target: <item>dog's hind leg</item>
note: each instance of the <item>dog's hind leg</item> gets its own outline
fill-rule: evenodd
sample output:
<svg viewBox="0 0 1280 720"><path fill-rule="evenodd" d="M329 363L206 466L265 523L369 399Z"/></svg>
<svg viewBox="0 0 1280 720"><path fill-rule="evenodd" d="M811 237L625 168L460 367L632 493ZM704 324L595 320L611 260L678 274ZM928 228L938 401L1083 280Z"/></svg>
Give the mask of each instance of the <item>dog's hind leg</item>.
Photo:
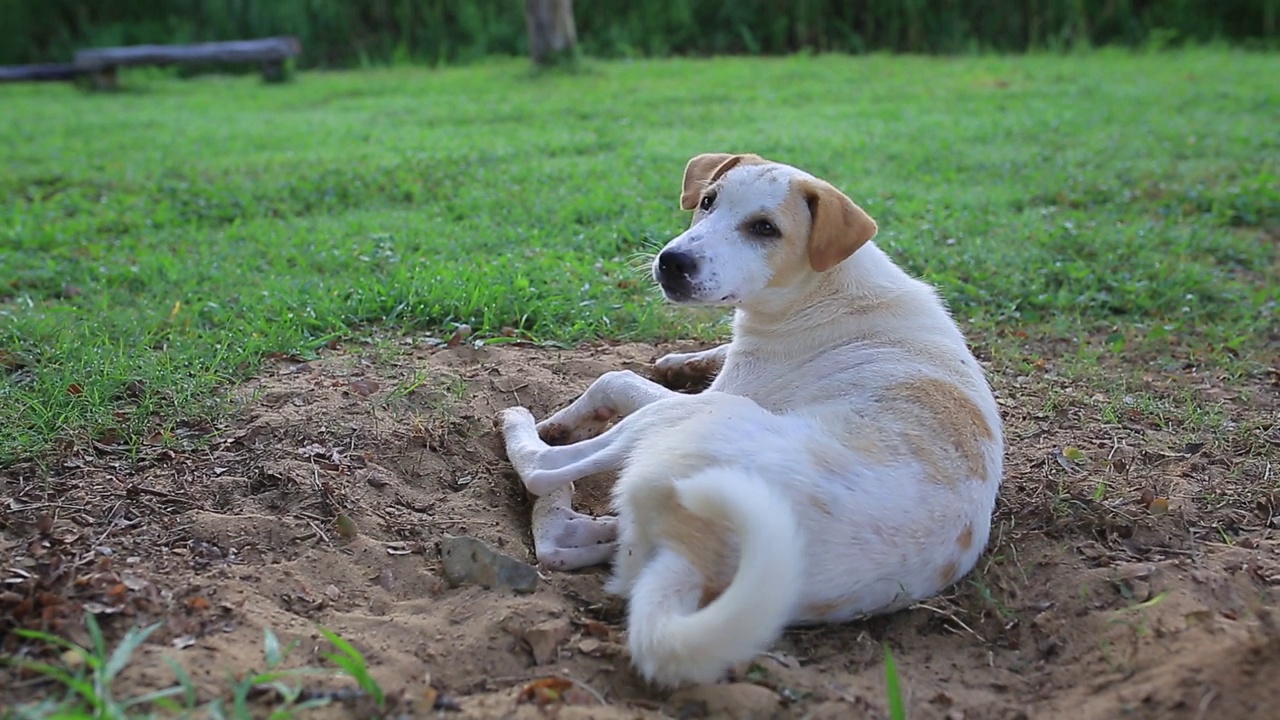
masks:
<svg viewBox="0 0 1280 720"><path fill-rule="evenodd" d="M563 445L576 443L599 435L615 419L629 415L641 408L677 394L630 371L613 371L600 376L578 399L536 425L539 436L550 445Z"/></svg>
<svg viewBox="0 0 1280 720"><path fill-rule="evenodd" d="M555 570L574 570L604 563L613 557L617 548L618 520L612 516L594 517L571 510L573 487L570 483L535 499L532 514L532 532L536 557L540 564Z"/></svg>

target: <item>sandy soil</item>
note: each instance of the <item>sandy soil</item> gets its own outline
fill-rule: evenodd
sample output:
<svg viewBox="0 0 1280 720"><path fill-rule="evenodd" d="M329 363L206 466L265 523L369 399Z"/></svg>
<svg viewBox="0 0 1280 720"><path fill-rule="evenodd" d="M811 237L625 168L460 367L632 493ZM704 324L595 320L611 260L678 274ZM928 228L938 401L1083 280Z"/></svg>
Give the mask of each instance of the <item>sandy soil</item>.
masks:
<svg viewBox="0 0 1280 720"><path fill-rule="evenodd" d="M801 718L887 717L883 648L894 652L912 718L1271 718L1280 700L1280 632L1271 616L1280 582L1280 444L1275 377L1233 384L1189 369L1148 380L1151 393L1192 398L1225 414L1221 432L1189 440L1176 421L1056 378L1050 366L1026 373L991 367L1010 438L1006 480L990 549L976 571L942 597L890 617L788 633L769 654L735 671L734 681L667 694L647 690L628 670L621 605L602 591L603 572L543 573L532 594L447 583L441 574L440 543L448 537L472 536L518 560L532 562L527 499L506 462L493 423L498 409L524 403L541 417L571 400L602 372L626 367L647 374L652 360L672 347L621 345L569 350L464 345L452 348L406 347L395 353L336 349L311 362L279 357L264 375L235 391L244 411L224 427L194 427L151 440L140 455L107 442L66 448L55 464L6 470L0 521L0 624L7 652L36 652L9 632L16 626L45 627L87 641L79 613L88 608L116 638L132 623L163 622L119 682L122 694L171 685L170 657L191 672L204 701L226 691L228 676L263 666L262 627L299 644L293 663L325 664L318 624L340 633L366 655L374 677L398 699L397 712L427 716L432 700L450 717L768 717ZM0 701L24 700L52 692L36 678L0 669ZM572 687L546 708L529 701L532 681L572 677ZM603 510L608 477L578 487L583 508ZM337 717L368 714L357 699L321 712ZM350 686L337 675L308 681L321 692Z"/></svg>

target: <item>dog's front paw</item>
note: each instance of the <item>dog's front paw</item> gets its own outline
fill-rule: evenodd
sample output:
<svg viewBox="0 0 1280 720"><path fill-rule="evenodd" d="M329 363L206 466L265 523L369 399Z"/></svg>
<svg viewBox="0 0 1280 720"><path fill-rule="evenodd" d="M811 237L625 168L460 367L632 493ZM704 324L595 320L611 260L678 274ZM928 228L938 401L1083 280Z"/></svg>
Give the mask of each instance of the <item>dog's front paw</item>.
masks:
<svg viewBox="0 0 1280 720"><path fill-rule="evenodd" d="M500 414L500 422L503 435L509 438L525 429L534 427L535 419L531 412L526 407L517 406L503 409Z"/></svg>
<svg viewBox="0 0 1280 720"><path fill-rule="evenodd" d="M709 385L721 368L719 363L706 358L703 353L672 353L659 358L654 365L653 375L655 380L667 388L678 390L689 389L702 389Z"/></svg>

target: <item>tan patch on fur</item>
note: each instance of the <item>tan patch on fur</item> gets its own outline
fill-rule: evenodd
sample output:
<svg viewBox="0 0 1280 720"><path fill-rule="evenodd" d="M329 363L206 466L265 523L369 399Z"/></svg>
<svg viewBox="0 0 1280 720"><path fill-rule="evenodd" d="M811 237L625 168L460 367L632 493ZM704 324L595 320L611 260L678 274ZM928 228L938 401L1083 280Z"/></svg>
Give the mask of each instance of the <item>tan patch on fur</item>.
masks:
<svg viewBox="0 0 1280 720"><path fill-rule="evenodd" d="M806 620L815 621L819 621L826 620L835 616L841 612L847 603L842 599L831 600L808 603L801 608L801 617Z"/></svg>
<svg viewBox="0 0 1280 720"><path fill-rule="evenodd" d="M995 436L982 411L961 388L952 383L933 378L924 378L902 382L886 388L882 397L908 429L904 438L915 456L927 465L933 482L951 486L960 479L957 472L962 472L965 479L984 480L987 474L986 444L994 440Z"/></svg>
<svg viewBox="0 0 1280 720"><path fill-rule="evenodd" d="M704 608L720 596L726 588L718 585L712 585L708 584L703 587L698 607L700 609Z"/></svg>
<svg viewBox="0 0 1280 720"><path fill-rule="evenodd" d="M947 586L954 582L959 568L958 563L954 561L950 561L943 566L939 571L937 575L937 579L940 585Z"/></svg>
<svg viewBox="0 0 1280 720"><path fill-rule="evenodd" d="M885 438L880 437L884 432L884 427L877 427L864 432L859 432L855 429L851 429L845 440L845 447L857 454L861 461L871 463L884 463L890 459L890 453Z"/></svg>
<svg viewBox="0 0 1280 720"><path fill-rule="evenodd" d="M953 373L962 376L970 375L965 360L967 352L949 346L929 345L918 343L903 342L894 340L885 343L901 350L910 357L921 360L930 367L949 374Z"/></svg>
<svg viewBox="0 0 1280 720"><path fill-rule="evenodd" d="M821 470L831 472L842 472L851 460L846 453L841 452L841 447L832 447L828 440L812 439L805 440L805 451L814 465Z"/></svg>
<svg viewBox="0 0 1280 720"><path fill-rule="evenodd" d="M870 526L870 531L884 547L892 549L898 548L900 543L898 535L892 530L883 525L877 523Z"/></svg>
<svg viewBox="0 0 1280 720"><path fill-rule="evenodd" d="M972 523L968 523L957 539L957 545L962 550L967 550L971 548L973 541L974 529Z"/></svg>
<svg viewBox="0 0 1280 720"><path fill-rule="evenodd" d="M728 524L693 513L678 502L675 492L672 487L666 507L657 529L657 536L690 561L704 579L703 599L708 602L720 593L728 584L736 567L736 545L732 531Z"/></svg>
<svg viewBox="0 0 1280 720"><path fill-rule="evenodd" d="M819 513L825 515L830 516L833 514L831 508L823 497L816 495L809 495L808 500L811 507Z"/></svg>

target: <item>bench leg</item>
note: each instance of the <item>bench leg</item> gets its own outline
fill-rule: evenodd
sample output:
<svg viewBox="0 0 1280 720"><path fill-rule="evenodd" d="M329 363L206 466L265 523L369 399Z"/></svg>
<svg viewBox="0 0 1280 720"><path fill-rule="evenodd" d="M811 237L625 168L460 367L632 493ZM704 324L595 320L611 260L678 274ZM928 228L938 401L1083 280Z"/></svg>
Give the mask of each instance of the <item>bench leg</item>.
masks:
<svg viewBox="0 0 1280 720"><path fill-rule="evenodd" d="M285 82L288 78L288 72L284 61L269 61L262 63L261 69L264 81L268 83L278 83Z"/></svg>
<svg viewBox="0 0 1280 720"><path fill-rule="evenodd" d="M115 66L107 66L95 70L90 73L90 81L93 90L104 91L111 91L119 89L118 71Z"/></svg>

